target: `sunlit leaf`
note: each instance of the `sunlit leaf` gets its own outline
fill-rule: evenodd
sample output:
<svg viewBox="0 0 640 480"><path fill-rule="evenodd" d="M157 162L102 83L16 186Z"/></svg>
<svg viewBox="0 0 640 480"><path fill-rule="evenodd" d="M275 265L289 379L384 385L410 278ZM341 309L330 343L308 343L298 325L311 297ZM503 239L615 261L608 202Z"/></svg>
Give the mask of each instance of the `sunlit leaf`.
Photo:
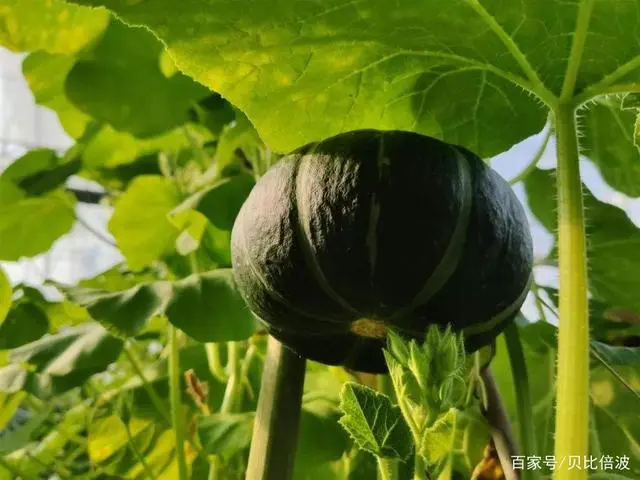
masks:
<svg viewBox="0 0 640 480"><path fill-rule="evenodd" d="M160 176L139 176L129 186L126 192L121 196L116 204L114 213L109 222L109 229L126 259L129 267L134 271L140 270L150 265L156 260L174 249L178 231L171 223L167 217L170 211L180 203L180 197L177 188L172 181Z"/></svg>
<svg viewBox="0 0 640 480"><path fill-rule="evenodd" d="M113 168L132 163L143 156L162 151L169 155L191 145L183 127L179 127L156 137L144 139L139 139L128 133L115 131L112 126L104 126L97 134L88 140L83 152L83 160L86 167L90 169ZM196 133L206 139L208 134L202 128L196 129ZM194 132L194 128L190 127L190 131Z"/></svg>
<svg viewBox="0 0 640 480"><path fill-rule="evenodd" d="M0 260L15 261L22 257L31 257L48 250L59 237L70 231L75 221L75 215L74 208L75 200L70 194L60 191L56 191L40 197L25 198L7 205L0 205Z"/></svg>
<svg viewBox="0 0 640 480"><path fill-rule="evenodd" d="M302 1L234 2L188 0L170 10L181 17L179 22L156 3L132 3L119 0L73 0L81 4L106 6L131 23L147 25L166 43L178 68L220 93L245 112L268 144L282 151L347 130L366 127L407 129L436 136L478 152L483 156L494 155L541 129L546 114L533 97L537 95L549 102L561 92L571 47L579 4L549 0L512 3L506 8L502 2L431 1L395 3L391 15L388 3L375 0L346 3L334 0L311 4ZM575 85L578 93L608 77L612 79L594 91L602 92L616 84L638 84L640 69L632 61L637 58L636 3L609 1L596 2Z"/></svg>
<svg viewBox="0 0 640 480"><path fill-rule="evenodd" d="M65 93L64 88L66 78L77 59L74 55L52 54L42 51L31 53L22 63L22 72L37 103L49 108L57 113L62 126L68 134L74 138L79 138L84 133L90 118L70 102Z"/></svg>
<svg viewBox="0 0 640 480"><path fill-rule="evenodd" d="M61 0L4 0L0 6L0 44L14 51L28 51L43 50L53 53L75 53L101 34L108 23L109 13L103 9L90 9L68 4Z"/></svg>

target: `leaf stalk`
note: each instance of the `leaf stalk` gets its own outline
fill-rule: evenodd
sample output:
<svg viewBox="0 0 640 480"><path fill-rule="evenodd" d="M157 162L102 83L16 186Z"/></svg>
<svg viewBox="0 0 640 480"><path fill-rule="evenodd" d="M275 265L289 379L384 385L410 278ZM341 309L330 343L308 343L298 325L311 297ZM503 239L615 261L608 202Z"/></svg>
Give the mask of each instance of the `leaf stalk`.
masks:
<svg viewBox="0 0 640 480"><path fill-rule="evenodd" d="M568 469L569 457L575 455L581 458L588 454L589 396L589 327L588 312L585 222L579 164L579 155L574 105L560 103L555 111L555 120L557 144L558 245L560 286L559 295L559 322L557 377L556 430L555 455L557 467L554 472L554 480L582 480L587 478L585 469Z"/></svg>

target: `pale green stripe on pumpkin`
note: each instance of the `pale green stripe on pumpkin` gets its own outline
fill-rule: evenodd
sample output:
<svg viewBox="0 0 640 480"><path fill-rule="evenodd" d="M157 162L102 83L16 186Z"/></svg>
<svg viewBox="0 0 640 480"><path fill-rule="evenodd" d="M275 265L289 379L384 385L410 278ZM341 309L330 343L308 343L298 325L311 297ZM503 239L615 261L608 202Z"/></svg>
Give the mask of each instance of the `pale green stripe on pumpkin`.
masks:
<svg viewBox="0 0 640 480"><path fill-rule="evenodd" d="M332 288L322 270L319 264L318 259L312 246L311 240L309 206L306 201L312 196L308 194L309 182L304 180L311 178L311 175L304 175L309 163L309 158L313 156L318 144L316 144L310 151L298 159L298 164L294 179L294 187L295 191L294 198L297 217L296 227L298 232L298 238L301 244L307 263L315 280L324 293L341 306L359 317L364 315L353 307Z"/></svg>
<svg viewBox="0 0 640 480"><path fill-rule="evenodd" d="M473 201L473 184L470 166L465 156L456 148L452 147L455 152L455 156L460 174L460 180L462 195L462 200L455 227L446 250L440 262L417 295L405 306L401 308L392 315L392 319L404 316L418 307L425 304L446 284L457 268L463 253Z"/></svg>
<svg viewBox="0 0 640 480"><path fill-rule="evenodd" d="M533 274L529 279L525 287L519 296L514 301L498 314L490 318L489 320L463 328L462 331L465 336L470 336L482 334L492 330L506 319L513 315L519 310L527 295L532 281L533 281Z"/></svg>
<svg viewBox="0 0 640 480"><path fill-rule="evenodd" d="M325 324L336 325L343 327L335 331L348 330L349 324L333 320L311 312L306 311L293 305L281 294L274 288L253 261L246 244L246 238L244 226L238 229L237 236L240 241L240 255L247 266L251 271L253 275L262 285L264 289L271 298L280 303L294 313L307 317L313 318ZM286 328L283 330L290 330Z"/></svg>

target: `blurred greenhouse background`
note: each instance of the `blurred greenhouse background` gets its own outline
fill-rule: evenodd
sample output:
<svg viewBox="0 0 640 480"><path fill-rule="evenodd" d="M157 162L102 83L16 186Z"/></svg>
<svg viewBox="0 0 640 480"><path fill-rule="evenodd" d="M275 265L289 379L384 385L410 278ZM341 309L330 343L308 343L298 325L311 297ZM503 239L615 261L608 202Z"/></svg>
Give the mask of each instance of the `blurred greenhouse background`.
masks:
<svg viewBox="0 0 640 480"><path fill-rule="evenodd" d="M47 278L64 283L75 283L78 279L92 276L108 268L121 260L120 252L103 240L111 238L105 226L111 212L107 206L79 203L76 212L79 221L71 232L60 239L49 252L32 259L24 259L18 262L2 262L13 283L41 286ZM22 56L0 48L0 173L11 163L29 150L41 147L50 148L62 153L73 143L61 127L54 112L36 105L31 92L21 72ZM99 191L100 187L96 184L76 177L69 182L74 188L91 191ZM49 296L55 296L55 289L43 288Z"/></svg>
<svg viewBox="0 0 640 480"><path fill-rule="evenodd" d="M78 220L73 230L58 241L50 251L33 259L26 259L13 263L3 263L13 283L23 283L41 287L48 296L56 296L55 289L42 287L45 280L50 279L71 285L80 279L93 276L122 260L119 251L109 244L113 241L106 228L111 209L103 205L79 203L76 212ZM53 112L36 104L21 71L22 56L0 48L0 171L27 151L39 147L51 148L63 153L72 143L71 139L66 135ZM640 226L640 199L632 199L614 191L603 182L599 173L590 161L582 159L582 173L584 181L595 196L602 201L624 208L635 223ZM490 161L492 165L505 179L513 178L531 161L542 140L542 133L530 138ZM536 257L545 257L552 245L552 237L528 211L534 239ZM557 281L555 268L540 265L535 269L539 283L556 286ZM555 165L554 143L552 138L539 164L540 168L551 168ZM100 186L76 177L69 180L69 187L91 191L100 191ZM524 306L524 312L529 319L535 319L539 316L530 297ZM524 199L524 190L521 184L514 187L519 198Z"/></svg>

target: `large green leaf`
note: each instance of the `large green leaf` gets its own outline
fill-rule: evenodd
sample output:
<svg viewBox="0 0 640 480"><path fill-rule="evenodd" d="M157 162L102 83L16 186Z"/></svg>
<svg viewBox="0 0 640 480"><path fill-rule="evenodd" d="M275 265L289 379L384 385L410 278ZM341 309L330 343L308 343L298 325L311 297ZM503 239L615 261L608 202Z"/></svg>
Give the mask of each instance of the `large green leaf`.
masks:
<svg viewBox="0 0 640 480"><path fill-rule="evenodd" d="M320 465L340 459L347 449L348 445L347 437L338 424L339 412L328 410L321 412L316 409L311 410L304 406L301 415L296 453L294 478L308 478L309 473ZM239 414L215 414L205 418L198 423L198 433L206 453L227 457L246 450L250 445L255 415L253 411Z"/></svg>
<svg viewBox="0 0 640 480"><path fill-rule="evenodd" d="M252 432L255 414L251 412L236 414L214 414L204 418L198 422L198 434L204 450L207 454L212 455L231 456L248 448L251 442Z"/></svg>
<svg viewBox="0 0 640 480"><path fill-rule="evenodd" d="M640 197L640 149L635 143L634 132L637 113L633 110L620 109L620 103L609 100L597 102L589 106L581 115L581 132L583 136L581 144L581 153L590 158L598 167L607 183L619 191L633 197Z"/></svg>
<svg viewBox="0 0 640 480"><path fill-rule="evenodd" d="M181 2L130 2L123 0L72 0L76 3L107 6L130 23L148 25L167 45L177 67L221 94L249 116L268 145L282 151L346 130L369 127L414 130L466 146L484 156L492 156L542 128L545 113L534 96L552 105L562 89L569 56L581 59L574 88L586 98L599 93L623 90L640 90L639 34L636 20L640 7L636 2L600 1L583 8L581 2L566 3L555 0L528 0L506 4L500 0L400 1L368 0L353 2L334 0L312 3L301 0L252 2L248 0L229 3L221 0L189 0ZM571 52L575 32L587 29L582 51Z"/></svg>
<svg viewBox="0 0 640 480"><path fill-rule="evenodd" d="M113 18L102 39L86 58L82 57L71 69L66 80L65 90L68 97L79 109L94 118L110 124L117 130L126 131L137 137L147 137L156 136L188 121L188 112L196 102L210 95L210 91L179 72L168 78L160 71L160 55L163 49L162 44L146 29L128 27Z"/></svg>
<svg viewBox="0 0 640 480"><path fill-rule="evenodd" d="M14 261L24 257L31 257L48 250L59 237L70 231L75 221L75 214L74 209L75 199L69 194L60 191L56 191L43 196L22 199L7 205L0 205L0 260Z"/></svg>
<svg viewBox="0 0 640 480"><path fill-rule="evenodd" d="M254 177L246 174L241 174L235 176L222 179L214 185L204 190L193 195L183 202L176 210L177 213L186 209L192 209L198 211L204 215L212 225L221 230L231 230L233 226L235 219L241 207L255 183Z"/></svg>
<svg viewBox="0 0 640 480"><path fill-rule="evenodd" d="M84 132L91 118L70 102L65 93L64 88L67 75L77 60L74 55L52 54L43 51L39 51L31 54L24 59L22 66L22 72L37 103L49 108L57 113L62 126L68 134L74 138L79 138Z"/></svg>
<svg viewBox="0 0 640 480"><path fill-rule="evenodd" d="M12 287L10 282L4 271L0 265L0 323L2 323L10 310L12 303Z"/></svg>
<svg viewBox="0 0 640 480"><path fill-rule="evenodd" d="M640 284L640 280L637 274L640 269L640 231L629 218L625 212L619 208L599 201L585 188L583 188L587 230L590 290L594 297L603 301L613 307L629 308L640 312L640 298L637 294ZM555 186L554 171L535 170L526 178L525 185L530 206L534 214L550 232L556 232L555 199Z"/></svg>
<svg viewBox="0 0 640 480"><path fill-rule="evenodd" d="M108 22L109 14L103 9L90 9L67 4L62 0L4 0L0 6L0 44L14 51L30 51L43 50L53 53L75 53L102 33Z"/></svg>
<svg viewBox="0 0 640 480"><path fill-rule="evenodd" d="M119 199L116 204L114 213L109 222L109 229L126 259L129 267L135 271L143 269L164 255L173 251L178 232L168 219L168 213L180 203L180 197L177 187L172 181L161 176L141 176L134 179L126 191Z"/></svg>
<svg viewBox="0 0 640 480"><path fill-rule="evenodd" d="M116 292L130 288L142 283L150 282L157 279L157 275L151 270L147 270L140 272L133 272L127 269L125 264L118 264L113 267L93 277L79 281L77 286L90 289L98 289L107 292Z"/></svg>
<svg viewBox="0 0 640 480"><path fill-rule="evenodd" d="M126 132L119 132L107 125L100 129L95 135L88 139L83 152L83 160L86 167L90 169L113 168L132 163L142 156L162 151L168 154L176 152L183 148L190 146L190 141L183 126L153 138L139 139ZM206 132L202 129L198 129L196 133L204 139L208 138Z"/></svg>
<svg viewBox="0 0 640 480"><path fill-rule="evenodd" d="M170 322L196 340L203 342L237 341L247 339L256 331L257 322L240 295L233 277L232 269L219 269L201 274L195 274L173 283L173 290L165 312Z"/></svg>
<svg viewBox="0 0 640 480"><path fill-rule="evenodd" d="M127 290L114 293L81 288L68 290L72 299L82 305L87 307L89 314L96 320L100 321L107 329L120 336L130 337L141 331L152 317L162 314L171 295L171 286L167 281L137 285Z"/></svg>
<svg viewBox="0 0 640 480"><path fill-rule="evenodd" d="M2 180L12 182L28 195L41 195L64 185L68 178L79 171L81 164L79 159L70 154L68 158L61 158L51 149L38 148L30 151L13 162L1 175Z"/></svg>
<svg viewBox="0 0 640 480"><path fill-rule="evenodd" d="M113 337L102 327L95 323L88 323L83 325L69 328L65 332L48 336L10 351L9 356L10 364L0 369L0 390L9 393L23 389L42 398L62 393L82 384L91 376L106 369L108 365L117 359L122 348L122 341Z"/></svg>
<svg viewBox="0 0 640 480"><path fill-rule="evenodd" d="M350 444L347 434L339 424L340 414L337 403L330 406L326 405L322 408L305 403L301 415L295 463L295 478L306 478L306 475L320 465L339 460L349 450Z"/></svg>
<svg viewBox="0 0 640 480"><path fill-rule="evenodd" d="M20 306L23 310L18 317L17 324L21 324L25 330L29 330L29 326L34 326L39 325L42 329L46 324L49 333L58 333L61 329L79 325L91 320L91 318L85 309L66 300L56 301L47 299L39 289L23 284L19 284L14 287L14 296L19 299L15 301L14 308ZM34 336L33 332L24 331L20 333L22 336L29 335ZM40 330L36 327L36 331Z"/></svg>
<svg viewBox="0 0 640 480"><path fill-rule="evenodd" d="M171 3L131 3L118 0L81 0L76 3L108 6L132 24L146 24L165 41L179 68L221 94L248 114L267 143L279 150L287 150L313 140L350 129L370 127L415 130L470 147L486 156L495 154L542 128L545 116L543 109L522 88L532 88L532 75L522 70L519 59L509 52L520 47L534 65L541 64L540 77L556 80L558 70L563 71L570 40L565 34L548 41L545 15L557 9L550 6L527 9L519 4L505 14L503 4L490 5L487 12L475 2L402 2L394 4L392 16L387 2L376 0L346 4L335 0L315 4L301 1L236 2L232 4L215 0L181 2L173 17ZM566 9L560 19L549 24L564 32L572 29L572 9ZM549 66L549 48L562 59ZM543 58L539 49L542 40L546 40ZM510 39L507 32L514 32L516 38ZM171 21L179 14L180 21Z"/></svg>
<svg viewBox="0 0 640 480"><path fill-rule="evenodd" d="M107 292L95 289L79 288L69 288L66 293L76 302L86 307L93 318L101 322L110 330L122 336L132 336L139 332L154 316L165 315L170 322L196 340L203 342L219 342L244 340L256 332L257 322L246 306L235 284L232 269L220 269L195 275L173 282L162 281L142 284L123 291Z"/></svg>
<svg viewBox="0 0 640 480"><path fill-rule="evenodd" d="M23 345L37 340L49 331L49 324L47 315L39 308L30 302L23 302L22 299L13 306L4 320L0 322L0 350L17 348Z"/></svg>

